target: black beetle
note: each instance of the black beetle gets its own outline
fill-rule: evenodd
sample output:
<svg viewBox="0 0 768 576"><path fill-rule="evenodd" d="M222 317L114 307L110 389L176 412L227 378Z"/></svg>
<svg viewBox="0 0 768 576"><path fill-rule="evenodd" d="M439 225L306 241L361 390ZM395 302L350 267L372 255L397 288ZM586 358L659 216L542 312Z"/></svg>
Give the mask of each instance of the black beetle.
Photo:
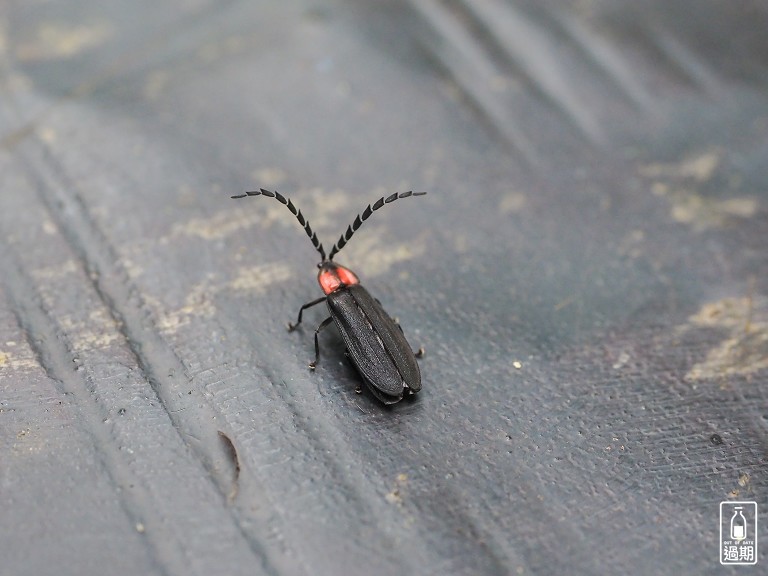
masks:
<svg viewBox="0 0 768 576"><path fill-rule="evenodd" d="M321 256L318 277L324 296L301 306L296 324L288 323L288 330L292 331L301 324L303 311L325 300L331 315L319 325L314 334L315 359L309 366L314 369L319 358L318 333L334 320L347 347L347 352L373 395L385 404L392 404L401 400L405 394L411 395L421 390L421 375L416 358L423 355L422 349L414 353L407 341L399 324L387 314L381 305L360 283L356 275L349 269L333 262L333 258L346 244L355 232L376 210L398 199L423 195L427 192L406 192L381 198L364 210L340 237L327 258L321 243L300 210L296 209L291 200L276 192L260 189L231 197L264 196L274 198L287 207L304 228L308 236Z"/></svg>

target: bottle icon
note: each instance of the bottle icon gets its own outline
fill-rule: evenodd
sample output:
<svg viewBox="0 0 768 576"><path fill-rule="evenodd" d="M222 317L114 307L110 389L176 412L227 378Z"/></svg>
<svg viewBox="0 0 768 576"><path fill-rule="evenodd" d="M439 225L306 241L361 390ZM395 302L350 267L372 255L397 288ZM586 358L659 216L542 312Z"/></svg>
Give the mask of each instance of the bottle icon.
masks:
<svg viewBox="0 0 768 576"><path fill-rule="evenodd" d="M741 511L742 507L738 506L734 508L734 513L730 522L730 534L732 539L738 541L744 540L747 536L746 531L746 520Z"/></svg>

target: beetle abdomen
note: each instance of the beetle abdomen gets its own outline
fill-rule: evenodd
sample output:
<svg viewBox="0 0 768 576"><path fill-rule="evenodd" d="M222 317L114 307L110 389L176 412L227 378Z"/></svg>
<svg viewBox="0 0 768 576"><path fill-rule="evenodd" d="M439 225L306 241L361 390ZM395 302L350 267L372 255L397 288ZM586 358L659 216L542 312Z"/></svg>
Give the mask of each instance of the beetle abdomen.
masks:
<svg viewBox="0 0 768 576"><path fill-rule="evenodd" d="M376 300L361 285L343 286L327 296L328 307L341 333L351 358L376 397L386 403L394 403L401 399L405 391L418 392L421 388L421 377L418 365L411 348L400 329Z"/></svg>

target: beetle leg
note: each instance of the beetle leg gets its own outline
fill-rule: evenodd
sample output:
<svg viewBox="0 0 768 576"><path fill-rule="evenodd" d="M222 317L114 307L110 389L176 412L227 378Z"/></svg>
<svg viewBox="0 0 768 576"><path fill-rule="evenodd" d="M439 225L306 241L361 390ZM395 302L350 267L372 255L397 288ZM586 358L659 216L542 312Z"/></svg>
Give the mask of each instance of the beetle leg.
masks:
<svg viewBox="0 0 768 576"><path fill-rule="evenodd" d="M318 336L319 332L327 326L333 321L333 317L328 317L320 324L316 330L314 335L315 353L316 353L314 361L309 364L309 369L314 370L317 362L319 359L319 345Z"/></svg>
<svg viewBox="0 0 768 576"><path fill-rule="evenodd" d="M419 359L423 358L425 354L425 350L423 347L419 347L419 349L413 352L414 356L418 359ZM404 336L404 332L401 325L396 317L392 317L392 319L395 324L400 330Z"/></svg>
<svg viewBox="0 0 768 576"><path fill-rule="evenodd" d="M302 315L304 310L318 304L327 298L324 296L305 304L301 307L298 315L298 319L296 324L288 323L288 332L292 331L300 325L302 321Z"/></svg>

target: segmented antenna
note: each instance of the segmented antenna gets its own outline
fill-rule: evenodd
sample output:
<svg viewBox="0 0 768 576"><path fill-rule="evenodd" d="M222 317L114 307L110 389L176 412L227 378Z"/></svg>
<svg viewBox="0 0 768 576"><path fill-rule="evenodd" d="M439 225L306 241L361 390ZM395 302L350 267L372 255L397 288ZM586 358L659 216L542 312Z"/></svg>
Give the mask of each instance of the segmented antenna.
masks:
<svg viewBox="0 0 768 576"><path fill-rule="evenodd" d="M328 260L332 260L335 254L339 252L353 236L354 232L358 230L364 221L368 219L374 212L385 205L395 201L395 200L412 196L418 196L425 195L427 192L415 192L409 191L399 194L395 193L385 198L383 197L376 201L373 205L369 205L363 212L356 217L355 221L351 224L333 247L329 255Z"/></svg>
<svg viewBox="0 0 768 576"><path fill-rule="evenodd" d="M290 211L304 228L306 233L321 256L323 263L326 259L326 257L324 249L316 234L312 229L308 220L306 220L301 211L296 209L291 200L286 198L277 192L272 192L262 188L258 191L248 191L243 194L230 196L234 199L260 195L274 198L287 207Z"/></svg>

